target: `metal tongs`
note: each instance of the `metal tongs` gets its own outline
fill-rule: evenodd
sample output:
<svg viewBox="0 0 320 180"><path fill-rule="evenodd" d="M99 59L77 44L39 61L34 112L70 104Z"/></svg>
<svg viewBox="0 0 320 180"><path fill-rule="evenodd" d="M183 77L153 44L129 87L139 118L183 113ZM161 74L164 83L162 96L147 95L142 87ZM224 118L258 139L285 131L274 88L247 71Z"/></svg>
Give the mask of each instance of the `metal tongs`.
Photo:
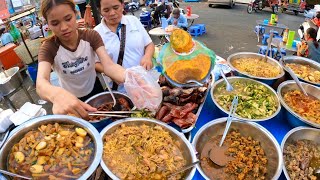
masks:
<svg viewBox="0 0 320 180"><path fill-rule="evenodd" d="M291 69L290 67L287 67L283 58L283 56L280 50L280 46L279 44L277 45L278 51L279 52L280 52L281 57L279 61L281 66L287 71L294 80L298 86L301 91L302 91L305 96L308 96L307 92L306 92L298 78L295 74Z"/></svg>
<svg viewBox="0 0 320 180"><path fill-rule="evenodd" d="M140 111L97 111L95 112L91 112L87 115L92 116L98 116L113 117L118 117L123 118L130 117L126 114L133 114L140 113Z"/></svg>

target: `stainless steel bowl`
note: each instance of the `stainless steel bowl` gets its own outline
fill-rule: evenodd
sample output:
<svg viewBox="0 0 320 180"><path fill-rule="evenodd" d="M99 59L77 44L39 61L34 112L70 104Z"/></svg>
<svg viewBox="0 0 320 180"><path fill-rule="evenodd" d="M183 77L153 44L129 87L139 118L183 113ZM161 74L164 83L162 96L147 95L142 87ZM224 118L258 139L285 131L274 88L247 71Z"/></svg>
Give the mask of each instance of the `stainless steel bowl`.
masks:
<svg viewBox="0 0 320 180"><path fill-rule="evenodd" d="M159 125L167 131L168 131L171 136L174 140L176 140L181 144L183 156L186 160L188 164L192 164L191 163L196 161L197 159L193 148L191 144L184 136L184 135L168 125L162 122L156 120L145 118L126 118L128 119L124 119L116 121L111 124L103 129L100 133L100 134L103 140L104 136L108 134L111 134L123 124L127 125L128 126L139 126L145 124L143 125L154 126ZM111 179L116 180L114 179L119 179L108 167L104 162L103 158L101 161L101 166L103 169ZM194 175L196 169L193 167L194 168L185 171L186 175L183 179L190 180L191 180Z"/></svg>
<svg viewBox="0 0 320 180"><path fill-rule="evenodd" d="M304 127L296 127L288 132L283 139L281 144L281 148L282 152L284 152L284 148L288 145L286 144L293 142L291 141L304 140L302 139L310 140L318 144L320 144L320 131L319 129ZM283 171L286 177L286 179L290 180L291 178L289 177L284 161L283 166Z"/></svg>
<svg viewBox="0 0 320 180"><path fill-rule="evenodd" d="M0 94L5 95L7 95L14 91L15 89L19 88L22 83L22 79L21 75L19 71L19 67L13 67L5 71L6 73L9 77L9 79L6 78L4 72L0 73Z"/></svg>
<svg viewBox="0 0 320 180"><path fill-rule="evenodd" d="M232 64L233 61L240 58L254 58L261 59L261 60L265 58L265 56L257 53L247 52L241 52L230 55L227 59L228 64L235 72L236 70L236 74L240 76L247 77L260 81L269 85L273 85L276 81L278 79L284 76L285 73L282 67L278 61L270 57L267 57L267 62L271 64L276 66L280 71L281 72L278 76L270 78L264 77L260 77L254 76L238 70Z"/></svg>
<svg viewBox="0 0 320 180"><path fill-rule="evenodd" d="M241 117L237 115L235 115L236 118L244 120L253 121L263 121L271 119L275 117L279 113L281 109L281 105L279 101L279 99L276 92L269 86L268 85L256 80L248 78L242 77L227 77L228 81L232 84L232 82L240 81L241 82L247 82L259 84L264 86L267 87L269 91L272 95L275 100L276 98L277 110L270 116L265 118L259 119L250 119ZM222 79L221 79L214 83L214 84L211 89L211 96L212 100L217 107L226 115L230 112L226 110L220 106L216 100L215 101L214 95L219 87L223 86L225 83L226 82Z"/></svg>
<svg viewBox="0 0 320 180"><path fill-rule="evenodd" d="M290 80L291 81L286 81L280 84L277 90L277 93L280 101L282 105L286 110L285 114L288 121L293 127L310 125L311 126L318 128L320 128L320 124L315 123L310 121L298 114L293 111L285 102L283 97L285 93L291 90L300 90L296 83L294 81ZM301 82L301 83L305 90L308 94L313 96L319 99L320 95L320 88L310 84Z"/></svg>
<svg viewBox="0 0 320 180"><path fill-rule="evenodd" d="M92 139L94 143L94 156L93 161L86 171L79 179L87 180L91 176L98 166L102 157L102 141L100 135L96 129L92 125L86 121L72 116L60 115L47 115L49 116L44 116L36 118L26 122L19 126L14 129L10 134L6 142L3 146L0 152L1 156L0 157L0 169L7 170L7 166L8 156L14 144L18 143L25 134L30 131L36 129L43 124L56 123L70 124L75 125L84 129L88 132L88 134Z"/></svg>
<svg viewBox="0 0 320 180"><path fill-rule="evenodd" d="M100 93L91 97L84 102L94 107L98 107L103 104L113 102L110 92L104 92ZM112 123L111 118L105 118L105 119L93 121L90 121L90 122L94 127L99 128L104 127L111 123ZM134 106L134 105L130 98L126 94L114 91L113 92L113 93L116 99L121 98L125 98L128 102L131 108L135 107Z"/></svg>
<svg viewBox="0 0 320 180"><path fill-rule="evenodd" d="M320 64L313 60L307 58L296 56L285 56L284 59L286 63L292 63L304 65L308 65L313 68L314 68L319 71L320 71ZM298 77L301 81L309 83L320 87L320 83L311 82L311 81L303 79L303 78Z"/></svg>
<svg viewBox="0 0 320 180"><path fill-rule="evenodd" d="M283 160L281 150L279 145L277 141L270 132L260 125L256 123L252 122L245 121L233 120L230 128L236 129L244 136L251 136L256 140L260 141L262 147L267 157L268 161L267 170L267 174L266 179L278 179L281 174L282 170L282 166ZM201 152L208 140L213 136L222 135L226 125L226 117L223 118L215 119L202 126L196 134L193 140L192 144L195 148L196 152ZM200 164L197 164L197 169L200 173L205 179L210 180L206 175L202 169Z"/></svg>

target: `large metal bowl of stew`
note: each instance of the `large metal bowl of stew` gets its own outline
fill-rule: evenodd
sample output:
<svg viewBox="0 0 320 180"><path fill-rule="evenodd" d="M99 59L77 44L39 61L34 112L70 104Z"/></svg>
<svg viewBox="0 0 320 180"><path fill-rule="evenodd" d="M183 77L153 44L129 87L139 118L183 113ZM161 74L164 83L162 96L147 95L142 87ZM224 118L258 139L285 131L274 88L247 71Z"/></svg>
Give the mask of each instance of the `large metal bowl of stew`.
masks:
<svg viewBox="0 0 320 180"><path fill-rule="evenodd" d="M129 118L116 121L104 128L100 133L103 140L103 156L101 162L101 166L108 176L112 179L168 179L168 175L177 171L183 167L197 160L194 150L191 144L182 133L180 133L172 127L162 122L153 119L143 118ZM177 175L170 177L172 179L184 179L191 180L195 172L195 166Z"/></svg>
<svg viewBox="0 0 320 180"><path fill-rule="evenodd" d="M266 60L265 61L265 56L257 53L247 52L240 52L230 55L227 59L228 64L236 73L236 75L247 77L260 81L269 85L273 85L276 81L278 79L284 76L285 73L282 67L278 61L268 56ZM257 67L252 67L252 66L256 66Z"/></svg>
<svg viewBox="0 0 320 180"><path fill-rule="evenodd" d="M303 95L296 83L291 80L289 81L285 81L279 85L277 90L278 96L282 105L285 109L285 116L288 121L293 127L302 126L312 126L320 129L320 88L316 86L306 83L301 82L302 85L308 95L308 96Z"/></svg>
<svg viewBox="0 0 320 180"><path fill-rule="evenodd" d="M49 115L36 118L26 122L12 130L6 142L3 146L0 152L0 169L6 170L17 174L38 179L82 179L84 180L90 177L99 165L102 155L102 141L99 133L91 124L86 121L76 117L61 115Z"/></svg>
<svg viewBox="0 0 320 180"><path fill-rule="evenodd" d="M197 164L197 169L204 178L208 180L221 179L244 179L248 180L263 179L278 179L281 174L283 160L280 147L277 141L269 131L260 125L254 122L242 121L234 119L231 125L228 133L222 147L219 147L219 143L226 125L226 117L222 118L216 119L209 122L199 129L194 138L192 144L198 153L198 157L200 160L200 164ZM211 161L218 162L218 163L225 166L218 166Z"/></svg>
<svg viewBox="0 0 320 180"><path fill-rule="evenodd" d="M236 110L235 117L239 119L251 121L265 121L273 118L278 115L281 109L281 105L278 98L277 93L268 85L256 80L248 78L242 77L229 77L227 78L231 85L233 86L234 90L230 92L226 90L226 85L225 80L221 79L214 83L211 89L211 96L214 103L219 109L221 114L225 116L229 113L231 104L233 99L235 95L238 95L239 99L238 105Z"/></svg>
<svg viewBox="0 0 320 180"><path fill-rule="evenodd" d="M298 77L301 81L320 87L320 64L315 61L304 57L294 56L285 56L284 59L287 66L289 66Z"/></svg>
<svg viewBox="0 0 320 180"><path fill-rule="evenodd" d="M283 159L284 163L283 170L287 180L294 179L320 179L314 173L315 169L319 168L320 160L320 129L305 127L300 126L293 129L288 132L283 139L281 144L281 148L283 153Z"/></svg>
<svg viewBox="0 0 320 180"><path fill-rule="evenodd" d="M101 111L113 111L112 108L113 104L113 100L111 95L110 92L102 92L91 97L84 102L96 108ZM114 91L113 92L113 93L117 101L120 105L122 111L130 111L134 106L134 105L130 98L125 94L120 92ZM103 128L113 122L116 118L113 118L101 116L89 116L89 122L95 127L101 130ZM121 114L124 115L131 115L129 114Z"/></svg>

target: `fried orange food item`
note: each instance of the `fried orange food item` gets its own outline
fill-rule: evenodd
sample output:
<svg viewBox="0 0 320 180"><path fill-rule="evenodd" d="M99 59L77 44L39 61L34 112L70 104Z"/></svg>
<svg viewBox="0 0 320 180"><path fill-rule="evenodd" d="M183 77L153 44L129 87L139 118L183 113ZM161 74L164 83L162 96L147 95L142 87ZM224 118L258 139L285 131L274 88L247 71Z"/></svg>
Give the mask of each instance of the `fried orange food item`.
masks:
<svg viewBox="0 0 320 180"><path fill-rule="evenodd" d="M210 70L211 65L211 61L209 56L203 54L199 54L199 55L192 59L188 60L179 60L175 62L168 68L167 67L166 73L172 80L180 83L184 83L189 80L195 80L199 81L203 79L207 75Z"/></svg>
<svg viewBox="0 0 320 180"><path fill-rule="evenodd" d="M288 106L294 110L297 113L308 120L313 122L316 123L320 124L320 100L315 97L311 96L312 95L305 96L301 91L297 90L293 90L284 94L284 99Z"/></svg>
<svg viewBox="0 0 320 180"><path fill-rule="evenodd" d="M181 29L176 29L174 30L173 30L171 35L170 38L171 47L177 52L180 53L186 53L190 52L194 45L192 41L192 39L191 35L187 32Z"/></svg>

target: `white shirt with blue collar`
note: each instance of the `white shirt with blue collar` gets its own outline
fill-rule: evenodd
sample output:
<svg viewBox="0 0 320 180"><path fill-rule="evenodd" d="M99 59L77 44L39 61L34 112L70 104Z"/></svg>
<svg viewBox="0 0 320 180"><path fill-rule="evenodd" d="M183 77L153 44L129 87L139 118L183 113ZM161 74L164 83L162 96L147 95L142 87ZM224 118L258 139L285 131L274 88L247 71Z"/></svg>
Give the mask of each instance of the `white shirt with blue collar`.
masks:
<svg viewBox="0 0 320 180"><path fill-rule="evenodd" d="M130 15L123 15L121 20L121 24L126 24L126 34L125 51L122 65L125 69L131 67L140 65L140 62L145 52L145 47L151 43L152 41L149 35L139 20L139 19L134 16ZM108 54L112 59L114 63L117 63L119 54L120 46L121 32L121 28L118 33L120 37L115 33L110 30L105 23L104 19L102 19L100 24L99 24L94 28L101 36ZM123 86L119 86L118 91L124 92Z"/></svg>

